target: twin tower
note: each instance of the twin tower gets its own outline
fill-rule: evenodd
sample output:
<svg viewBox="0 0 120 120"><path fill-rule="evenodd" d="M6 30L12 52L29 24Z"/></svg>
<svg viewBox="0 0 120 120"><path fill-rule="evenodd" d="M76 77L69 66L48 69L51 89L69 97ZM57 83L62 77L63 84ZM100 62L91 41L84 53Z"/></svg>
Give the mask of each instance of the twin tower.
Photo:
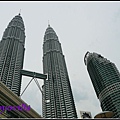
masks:
<svg viewBox="0 0 120 120"><path fill-rule="evenodd" d="M73 97L66 65L60 42L59 43L58 37L53 29L49 24L44 36L43 53L43 68L44 74L48 74L48 79L44 80L44 84L42 87L43 91L42 102L42 107L43 117L46 118L77 118L77 115ZM1 41L0 42L0 81L4 83L9 89L13 91L16 95L20 96L20 92L22 77L21 70L23 69L23 65L25 48L25 29L23 21L21 15L19 14L14 17L10 22L5 30Z"/></svg>

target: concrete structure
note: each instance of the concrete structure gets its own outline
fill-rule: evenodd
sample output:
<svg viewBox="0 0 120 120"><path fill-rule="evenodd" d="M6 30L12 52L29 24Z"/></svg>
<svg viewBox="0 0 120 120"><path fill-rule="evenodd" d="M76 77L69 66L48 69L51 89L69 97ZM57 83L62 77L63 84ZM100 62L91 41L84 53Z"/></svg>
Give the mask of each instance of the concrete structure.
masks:
<svg viewBox="0 0 120 120"><path fill-rule="evenodd" d="M0 81L0 106L18 106L22 104L26 104L28 107L27 103L26 103L19 97L15 94L5 85ZM40 115L34 110L30 107L30 110L27 111L23 110L14 110L8 111L10 110L5 110L3 113L2 111L0 108L0 113L1 113L3 114L0 114L0 118L42 118L41 115Z"/></svg>
<svg viewBox="0 0 120 120"><path fill-rule="evenodd" d="M111 62L102 56L100 54L87 52L84 58L85 66L86 64L87 68L89 74L95 90L97 96L100 102L102 110L105 111L110 111L114 113L113 117L116 118L120 118L120 74L114 63Z"/></svg>
<svg viewBox="0 0 120 120"><path fill-rule="evenodd" d="M93 118L112 118L114 114L113 112L109 111L103 111L105 112L101 112L94 116L96 117Z"/></svg>
<svg viewBox="0 0 120 120"><path fill-rule="evenodd" d="M58 39L58 37L52 27L51 28L49 24L44 36L43 53L43 68L44 74L48 74L48 80L46 80L44 81L43 90L43 104L42 102L43 117L48 118L77 118L77 115L73 97L70 83L66 65L64 56L62 51L61 44Z"/></svg>

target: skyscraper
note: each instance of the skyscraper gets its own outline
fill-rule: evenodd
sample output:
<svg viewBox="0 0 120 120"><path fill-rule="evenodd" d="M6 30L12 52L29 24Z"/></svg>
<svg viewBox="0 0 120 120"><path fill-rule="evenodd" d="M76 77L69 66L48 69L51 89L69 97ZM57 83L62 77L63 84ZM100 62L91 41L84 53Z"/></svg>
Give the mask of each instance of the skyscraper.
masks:
<svg viewBox="0 0 120 120"><path fill-rule="evenodd" d="M101 105L102 110L105 111L112 111L114 114L113 118L119 118L120 116L120 74L114 63L111 62L99 54L95 53L91 53L87 52L84 58L85 66L86 64L87 68L89 74L94 87L96 93Z"/></svg>
<svg viewBox="0 0 120 120"><path fill-rule="evenodd" d="M43 102L42 107L43 113L43 117L48 118L77 118L76 110L73 97L69 79L67 70L64 56L62 51L61 44L58 39L58 37L52 27L51 28L49 24L44 36L43 53L43 70L44 74L48 74L48 80L46 80L44 81L43 90Z"/></svg>
<svg viewBox="0 0 120 120"><path fill-rule="evenodd" d="M24 24L22 18L19 13L19 15L16 15L10 22L5 30L1 41L0 42L0 81L1 81L10 89L16 94L19 96L20 95L21 81L21 77L20 71L23 67L24 52L25 48L24 49L25 39L25 31Z"/></svg>

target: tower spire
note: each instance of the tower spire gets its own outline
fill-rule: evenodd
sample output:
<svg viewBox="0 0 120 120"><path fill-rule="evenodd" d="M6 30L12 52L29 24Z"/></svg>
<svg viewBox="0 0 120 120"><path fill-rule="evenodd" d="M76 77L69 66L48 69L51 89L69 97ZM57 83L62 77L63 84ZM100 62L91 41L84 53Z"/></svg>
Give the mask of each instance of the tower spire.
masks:
<svg viewBox="0 0 120 120"><path fill-rule="evenodd" d="M20 8L19 15L21 15L21 10Z"/></svg>
<svg viewBox="0 0 120 120"><path fill-rule="evenodd" d="M48 27L50 27L49 20L48 21Z"/></svg>

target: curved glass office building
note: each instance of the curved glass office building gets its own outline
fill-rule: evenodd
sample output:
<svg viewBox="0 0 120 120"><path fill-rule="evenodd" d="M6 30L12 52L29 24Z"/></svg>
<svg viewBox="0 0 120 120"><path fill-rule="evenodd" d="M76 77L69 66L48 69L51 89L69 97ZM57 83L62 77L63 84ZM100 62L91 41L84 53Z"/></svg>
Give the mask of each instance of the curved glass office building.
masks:
<svg viewBox="0 0 120 120"><path fill-rule="evenodd" d="M93 85L96 93L101 105L102 110L105 111L112 111L114 114L113 118L119 118L120 116L120 74L114 63L111 62L102 56L100 54L87 52L85 55L84 60L86 66L91 79Z"/></svg>

